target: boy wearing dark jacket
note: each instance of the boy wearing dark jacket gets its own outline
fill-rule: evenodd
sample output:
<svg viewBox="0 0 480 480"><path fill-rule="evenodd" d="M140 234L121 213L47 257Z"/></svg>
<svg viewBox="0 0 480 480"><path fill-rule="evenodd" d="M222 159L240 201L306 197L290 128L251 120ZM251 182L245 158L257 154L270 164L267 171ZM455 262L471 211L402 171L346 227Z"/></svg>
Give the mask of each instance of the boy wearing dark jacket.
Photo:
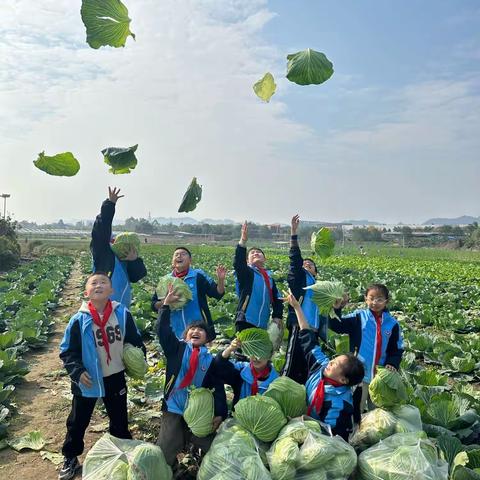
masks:
<svg viewBox="0 0 480 480"><path fill-rule="evenodd" d="M167 361L165 391L162 406L162 418L160 431L157 443L161 448L169 465L173 466L177 455L190 442L204 452L208 451L215 434L214 433L202 438L196 437L189 429L183 417L188 397L188 386L209 388L214 390L214 410L213 429L216 430L221 422L227 415L226 397L223 383L217 377L213 363L213 357L205 346L209 339L208 334L209 328L203 321L190 324L186 330L184 339L179 340L172 329L170 321L170 304L178 300L174 293L171 284L159 312L157 324L157 334Z"/></svg>
<svg viewBox="0 0 480 480"><path fill-rule="evenodd" d="M181 309L171 311L170 316L171 325L178 339L182 339L186 328L193 322L202 319L209 325L209 337L212 341L215 337L215 331L210 311L208 306L207 297L214 298L219 300L223 297L225 290L225 284L226 270L224 266L219 265L216 270L218 284L203 271L204 270L192 268L192 256L190 251L185 247L177 247L173 253L172 262L172 272L168 275L174 278L179 278L185 282L192 294L192 299L185 304ZM152 309L157 312L162 305L162 301L155 292L152 298Z"/></svg>
<svg viewBox="0 0 480 480"><path fill-rule="evenodd" d="M272 312L272 320L282 329L282 322L283 304L279 297L278 291L274 280L270 272L265 269L265 256L262 250L256 247L252 248L247 252L246 245L248 238L248 227L246 221L242 226L240 241L236 248L234 263L234 267L236 278L236 291L239 298L236 320L236 330L241 331L245 329L254 327L267 329L270 312Z"/></svg>
<svg viewBox="0 0 480 480"><path fill-rule="evenodd" d="M299 216L295 215L291 221L291 243L289 255L290 265L287 279L289 288L300 304L306 319L312 332L316 334L323 342L327 342L327 318L320 315L317 305L312 300L313 290L304 288L312 285L316 282L317 268L313 260L307 258L303 259L298 242L297 232L299 224ZM287 351L285 365L282 373L301 384L305 384L308 376L308 367L303 350L301 346L299 337L300 331L294 309L289 304L287 325L289 332Z"/></svg>
<svg viewBox="0 0 480 480"><path fill-rule="evenodd" d="M112 235L112 223L115 212L116 201L124 195L119 195L120 189L109 187L109 198L102 203L100 214L96 218L92 230L90 247L93 259L93 271L98 271L107 272L112 279L113 293L110 299L123 304L129 309L132 299L130 283L136 283L147 275L146 268L142 259L138 257L138 252L133 248L125 258L119 258L114 252L111 247Z"/></svg>
<svg viewBox="0 0 480 480"><path fill-rule="evenodd" d="M73 478L79 465L76 457L82 454L84 447L84 435L90 421L97 399L102 397L109 419L109 432L119 438L132 438L128 429L127 402L127 390L124 373L123 350L125 342L145 350L142 340L131 315L124 305L108 299L112 292L111 280L106 273L95 272L86 280L85 295L88 301L83 302L79 310L70 320L60 346L60 356L72 382L71 387L73 395L71 412L67 420L67 432L63 447L64 463L59 475L59 480L67 480Z"/></svg>
<svg viewBox="0 0 480 480"><path fill-rule="evenodd" d="M325 355L318 344L318 337L311 329L306 319L301 306L291 291L287 297L287 301L296 313L300 331L299 338L306 357L309 368L308 379L306 383L307 403L308 407L307 414L316 419L323 421L330 426L334 435L339 435L347 441L353 427L353 402L352 387L359 384L362 380L365 372L362 362L352 354L341 355L330 361Z"/></svg>

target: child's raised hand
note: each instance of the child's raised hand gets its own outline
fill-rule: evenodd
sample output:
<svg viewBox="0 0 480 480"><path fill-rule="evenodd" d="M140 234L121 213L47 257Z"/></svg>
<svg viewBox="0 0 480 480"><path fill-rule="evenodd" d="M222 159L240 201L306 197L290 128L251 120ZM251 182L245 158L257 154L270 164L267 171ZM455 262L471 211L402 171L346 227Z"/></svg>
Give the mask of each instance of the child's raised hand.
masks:
<svg viewBox="0 0 480 480"><path fill-rule="evenodd" d="M132 245L128 254L125 258L126 261L133 261L137 259L138 257L138 253L135 247L133 246Z"/></svg>
<svg viewBox="0 0 480 480"><path fill-rule="evenodd" d="M221 416L217 416L215 417L214 417L212 422L213 430L214 431L216 431L219 427L223 420Z"/></svg>
<svg viewBox="0 0 480 480"><path fill-rule="evenodd" d="M241 228L241 237L240 241L243 243L246 243L248 239L248 225L246 220L245 220Z"/></svg>
<svg viewBox="0 0 480 480"><path fill-rule="evenodd" d="M222 265L218 265L216 269L216 272L218 280L225 280L226 275L227 271L226 267Z"/></svg>
<svg viewBox="0 0 480 480"><path fill-rule="evenodd" d="M236 338L231 342L230 347L233 352L241 347L241 341L237 338Z"/></svg>
<svg viewBox="0 0 480 480"><path fill-rule="evenodd" d="M300 306L299 302L298 301L289 288L288 292L283 292L283 296L285 301L287 301L289 305L293 307L294 309Z"/></svg>
<svg viewBox="0 0 480 480"><path fill-rule="evenodd" d="M298 214L297 214L293 216L291 220L291 235L296 235L300 220Z"/></svg>
<svg viewBox="0 0 480 480"><path fill-rule="evenodd" d="M115 203L119 200L117 199L124 197L124 195L119 195L120 193L120 189L116 187L112 187L114 188L108 187L109 195L109 199L111 202Z"/></svg>
<svg viewBox="0 0 480 480"><path fill-rule="evenodd" d="M340 309L344 307L349 301L349 294L346 292L345 292L342 298L343 299L337 299L333 306L334 309Z"/></svg>
<svg viewBox="0 0 480 480"><path fill-rule="evenodd" d="M163 301L164 306L165 305L170 305L174 303L179 300L180 297L174 293L174 289L173 284L169 284L167 294Z"/></svg>
<svg viewBox="0 0 480 480"><path fill-rule="evenodd" d="M87 371L85 371L80 375L79 382L81 383L87 387L87 388L91 388L92 386L92 380L90 376Z"/></svg>
<svg viewBox="0 0 480 480"><path fill-rule="evenodd" d="M397 369L393 366L388 364L384 366L386 367L385 368L391 371L395 371L396 373Z"/></svg>

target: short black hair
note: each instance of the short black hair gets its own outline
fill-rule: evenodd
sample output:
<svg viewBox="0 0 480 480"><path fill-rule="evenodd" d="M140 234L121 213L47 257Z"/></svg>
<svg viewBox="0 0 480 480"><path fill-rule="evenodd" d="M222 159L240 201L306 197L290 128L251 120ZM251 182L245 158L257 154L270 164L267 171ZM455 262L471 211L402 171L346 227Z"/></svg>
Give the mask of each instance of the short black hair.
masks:
<svg viewBox="0 0 480 480"><path fill-rule="evenodd" d="M312 263L314 265L315 273L319 273L318 272L317 266L313 259L309 258L304 258L303 261L308 261Z"/></svg>
<svg viewBox="0 0 480 480"><path fill-rule="evenodd" d="M248 255L252 250L256 250L260 252L265 256L263 257L266 257L264 252L261 248L257 247L252 247L248 249L247 254Z"/></svg>
<svg viewBox="0 0 480 480"><path fill-rule="evenodd" d="M183 333L182 337L185 339L189 330L193 328L199 328L203 329L206 333L206 335L207 343L213 340L210 326L205 322L203 321L195 321L193 322L187 326Z"/></svg>
<svg viewBox="0 0 480 480"><path fill-rule="evenodd" d="M347 380L347 386L353 386L357 385L361 383L365 375L365 369L363 364L357 356L352 353L345 354L347 360L344 365L343 370L343 374Z"/></svg>
<svg viewBox="0 0 480 480"><path fill-rule="evenodd" d="M187 248L183 246L179 246L175 248L174 252L175 254L175 251L179 250L183 250L187 252L190 258L192 258L192 256L191 251Z"/></svg>
<svg viewBox="0 0 480 480"><path fill-rule="evenodd" d="M365 296L367 296L371 289L372 290L377 290L383 294L388 301L389 297L389 291L387 287L383 284L377 283L372 283L367 287L365 292Z"/></svg>
<svg viewBox="0 0 480 480"><path fill-rule="evenodd" d="M112 284L111 278L109 274L107 272L101 271L94 271L96 272L92 272L87 278L85 282L85 284L94 276L100 275L98 276L103 276L109 279L110 285Z"/></svg>

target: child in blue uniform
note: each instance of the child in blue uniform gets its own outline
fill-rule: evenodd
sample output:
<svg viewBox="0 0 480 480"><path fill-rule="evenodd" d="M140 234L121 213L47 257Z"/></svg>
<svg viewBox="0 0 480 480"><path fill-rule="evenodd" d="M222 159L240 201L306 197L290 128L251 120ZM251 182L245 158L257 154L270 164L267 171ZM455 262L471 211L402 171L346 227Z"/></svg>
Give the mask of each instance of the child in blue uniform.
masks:
<svg viewBox="0 0 480 480"><path fill-rule="evenodd" d="M309 369L308 379L306 385L307 395L308 415L309 415L330 425L333 434L339 435L348 441L348 437L353 427L353 402L352 387L359 384L365 375L363 363L352 354L341 355L330 361L325 355L318 344L318 337L311 329L306 319L301 306L291 291L286 297L289 304L295 311L300 329L299 340L304 351Z"/></svg>
<svg viewBox="0 0 480 480"><path fill-rule="evenodd" d="M231 386L234 392L233 407L241 399L248 396L265 393L268 387L279 375L273 366L269 358L263 359L259 359L252 357L247 362L243 361L230 360L231 354L241 347L241 341L235 338L230 345L221 352L216 355L215 360L217 375L223 382Z"/></svg>
<svg viewBox="0 0 480 480"><path fill-rule="evenodd" d="M179 340L172 329L170 321L170 304L178 300L174 294L171 284L159 312L157 324L157 334L166 359L166 379L164 397L162 404L162 416L160 432L157 443L161 448L169 465L173 466L177 455L190 442L204 452L208 451L215 434L202 438L196 437L189 429L183 417L188 397L188 387L192 386L212 389L214 397L214 412L213 427L215 431L221 422L227 415L227 407L224 386L216 374L212 355L204 345L210 340L208 324L199 321L192 323L187 327L183 339Z"/></svg>

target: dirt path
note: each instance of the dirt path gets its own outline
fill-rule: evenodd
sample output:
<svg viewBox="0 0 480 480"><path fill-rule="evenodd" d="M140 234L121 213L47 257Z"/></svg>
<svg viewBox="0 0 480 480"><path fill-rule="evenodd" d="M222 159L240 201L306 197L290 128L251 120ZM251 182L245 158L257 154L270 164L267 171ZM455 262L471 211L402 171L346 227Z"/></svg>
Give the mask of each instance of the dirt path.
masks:
<svg viewBox="0 0 480 480"><path fill-rule="evenodd" d="M60 452L65 433L65 422L70 409L70 380L65 374L59 356L59 347L68 319L79 307L79 300L83 286L83 276L80 269L80 263L77 261L64 288L59 307L54 311L55 330L44 347L26 355L25 359L29 362L31 369L24 382L16 387L15 400L19 414L14 415L9 428L9 437L18 437L38 429L47 442L45 449L54 452ZM57 468L51 461L42 459L40 452L24 451L26 453L18 453L10 449L0 450L0 478L5 479L39 480L56 479L58 475ZM90 431L105 421L96 410L85 439L85 453L102 434Z"/></svg>

